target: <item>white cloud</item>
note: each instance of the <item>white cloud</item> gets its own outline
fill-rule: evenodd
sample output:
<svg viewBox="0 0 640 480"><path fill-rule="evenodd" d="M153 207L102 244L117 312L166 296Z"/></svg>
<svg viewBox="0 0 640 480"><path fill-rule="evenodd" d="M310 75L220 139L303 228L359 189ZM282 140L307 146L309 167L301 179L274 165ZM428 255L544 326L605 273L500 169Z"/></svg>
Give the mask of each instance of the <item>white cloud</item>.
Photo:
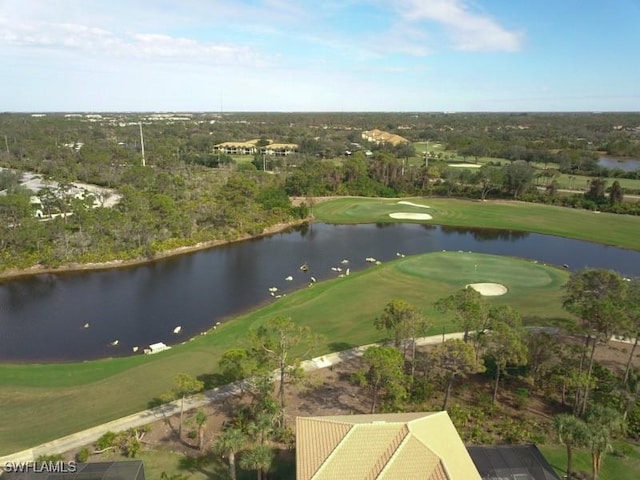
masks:
<svg viewBox="0 0 640 480"><path fill-rule="evenodd" d="M504 51L511 52L521 49L523 36L521 32L510 31L488 15L471 11L468 1L462 0L405 0L393 2L401 16L412 23L425 20L437 22L443 26L452 38L457 49L468 51Z"/></svg>
<svg viewBox="0 0 640 480"><path fill-rule="evenodd" d="M265 61L247 46L239 45L199 41L194 39L155 33L138 33L124 34L90 26L71 23L23 23L5 24L0 35L0 46L41 48L62 53L74 51L83 55L91 55L95 60L96 57L111 58L117 57L122 58L187 62L193 60L204 61L215 64L227 64L231 62L251 66L265 65Z"/></svg>

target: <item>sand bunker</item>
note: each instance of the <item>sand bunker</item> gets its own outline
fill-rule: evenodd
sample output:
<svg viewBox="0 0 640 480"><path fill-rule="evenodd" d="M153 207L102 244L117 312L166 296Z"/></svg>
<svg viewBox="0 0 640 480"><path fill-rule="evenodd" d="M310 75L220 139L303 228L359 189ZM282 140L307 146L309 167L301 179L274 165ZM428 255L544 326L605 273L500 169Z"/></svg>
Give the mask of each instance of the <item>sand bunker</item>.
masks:
<svg viewBox="0 0 640 480"><path fill-rule="evenodd" d="M470 287L477 291L484 296L497 296L504 295L508 290L504 285L493 283L476 283L467 285L467 287Z"/></svg>
<svg viewBox="0 0 640 480"><path fill-rule="evenodd" d="M459 163L457 164L447 164L448 167L459 168L480 168L483 166L479 164L475 164Z"/></svg>
<svg viewBox="0 0 640 480"><path fill-rule="evenodd" d="M431 208L431 207L424 205L417 204L409 201L398 201L397 203L401 205L406 205L415 207L426 208Z"/></svg>
<svg viewBox="0 0 640 480"><path fill-rule="evenodd" d="M389 213L390 217L395 219L412 220L428 220L432 219L432 216L428 214L419 213L399 212Z"/></svg>

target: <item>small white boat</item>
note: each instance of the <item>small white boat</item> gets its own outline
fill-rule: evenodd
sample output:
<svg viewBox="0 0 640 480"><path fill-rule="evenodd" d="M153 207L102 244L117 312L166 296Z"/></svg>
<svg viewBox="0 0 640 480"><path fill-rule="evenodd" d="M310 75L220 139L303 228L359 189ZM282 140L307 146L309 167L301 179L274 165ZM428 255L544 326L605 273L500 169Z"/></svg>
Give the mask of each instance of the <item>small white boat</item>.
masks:
<svg viewBox="0 0 640 480"><path fill-rule="evenodd" d="M179 334L181 332L182 328L181 326L178 326L174 328L173 331L174 334Z"/></svg>
<svg viewBox="0 0 640 480"><path fill-rule="evenodd" d="M343 259L341 262L341 264L348 264L349 262L349 260L347 259Z"/></svg>
<svg viewBox="0 0 640 480"><path fill-rule="evenodd" d="M293 279L293 277L292 276L288 276L284 279L287 281L292 281Z"/></svg>
<svg viewBox="0 0 640 480"><path fill-rule="evenodd" d="M119 344L119 340L115 340L111 342L110 345L113 346L117 346Z"/></svg>
<svg viewBox="0 0 640 480"><path fill-rule="evenodd" d="M89 328L90 324L89 326L89 323L85 323L83 326L83 328Z"/></svg>
<svg viewBox="0 0 640 480"><path fill-rule="evenodd" d="M138 352L139 348L138 346L134 346L133 348L132 346L132 350L134 353Z"/></svg>

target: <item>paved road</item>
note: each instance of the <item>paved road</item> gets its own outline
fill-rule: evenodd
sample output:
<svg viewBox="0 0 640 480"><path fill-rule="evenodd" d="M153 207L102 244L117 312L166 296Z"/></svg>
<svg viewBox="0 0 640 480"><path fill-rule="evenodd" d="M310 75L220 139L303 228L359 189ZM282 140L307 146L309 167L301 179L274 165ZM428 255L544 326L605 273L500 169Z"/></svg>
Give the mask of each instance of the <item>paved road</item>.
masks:
<svg viewBox="0 0 640 480"><path fill-rule="evenodd" d="M54 440L23 451L0 457L0 469L7 462L22 462L33 461L40 456L45 455L63 453L93 443L108 431L116 432L152 423L180 412L180 401L175 401L156 408L143 411ZM328 367L361 356L364 351L375 344L371 344L344 351L325 355L303 362L302 367L306 372ZM200 408L210 403L222 400L240 392L240 384L236 383L207 391L201 394L190 397L185 400L185 411ZM421 345L437 344L449 339L462 339L463 333L455 333L421 338L416 344Z"/></svg>

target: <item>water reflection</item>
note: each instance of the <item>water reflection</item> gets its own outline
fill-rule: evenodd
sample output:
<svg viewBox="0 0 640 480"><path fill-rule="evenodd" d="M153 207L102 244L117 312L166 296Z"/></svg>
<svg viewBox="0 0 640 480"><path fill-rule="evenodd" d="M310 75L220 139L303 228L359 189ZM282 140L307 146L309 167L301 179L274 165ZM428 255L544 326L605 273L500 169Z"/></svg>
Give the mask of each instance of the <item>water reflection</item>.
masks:
<svg viewBox="0 0 640 480"><path fill-rule="evenodd" d="M529 236L528 232L509 230L492 229L488 228L471 228L463 227L441 226L441 231L447 235L453 234L466 235L470 235L475 240L480 242L498 240L503 241L514 242L525 238Z"/></svg>

